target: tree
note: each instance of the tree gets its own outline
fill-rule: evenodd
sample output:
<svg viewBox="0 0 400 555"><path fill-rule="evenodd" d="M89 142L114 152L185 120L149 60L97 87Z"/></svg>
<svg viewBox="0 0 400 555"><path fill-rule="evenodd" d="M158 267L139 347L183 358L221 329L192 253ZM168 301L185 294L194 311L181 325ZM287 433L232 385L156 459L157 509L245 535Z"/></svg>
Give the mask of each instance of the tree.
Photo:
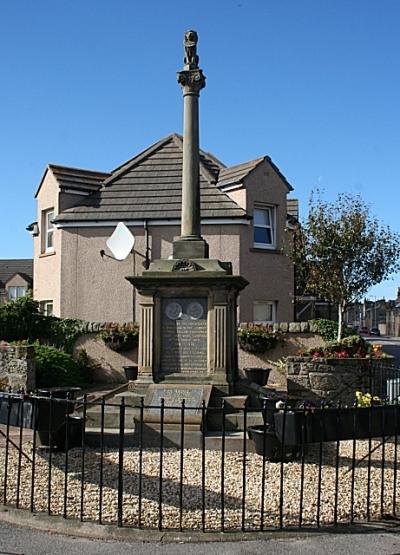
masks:
<svg viewBox="0 0 400 555"><path fill-rule="evenodd" d="M377 219L371 215L369 207L359 196L346 193L338 195L336 202L328 203L322 199L321 193L317 191L310 199L308 217L302 224L295 227L291 257L296 265L298 278L304 287L304 293L311 294L337 305L339 314L338 341L341 341L343 316L346 306L362 298L372 286L378 284L400 268L400 235L390 230L390 228L379 223Z"/></svg>

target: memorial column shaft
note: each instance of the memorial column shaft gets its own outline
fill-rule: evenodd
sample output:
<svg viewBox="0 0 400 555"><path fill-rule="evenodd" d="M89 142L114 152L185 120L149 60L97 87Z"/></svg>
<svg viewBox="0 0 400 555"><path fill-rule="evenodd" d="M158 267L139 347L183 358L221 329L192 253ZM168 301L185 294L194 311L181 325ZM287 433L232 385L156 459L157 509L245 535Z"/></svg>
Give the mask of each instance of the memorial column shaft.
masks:
<svg viewBox="0 0 400 555"><path fill-rule="evenodd" d="M183 167L182 190L182 210L181 233L182 238L201 238L200 219L200 194L199 171L199 119L198 94L189 92L184 95L184 127L183 150Z"/></svg>
<svg viewBox="0 0 400 555"><path fill-rule="evenodd" d="M208 245L201 236L200 199L199 142L199 98L201 89L205 87L205 77L198 65L199 60L196 50L198 37L196 31L187 31L184 38L185 56L183 70L177 73L178 82L181 86L184 100L183 135L182 199L181 216L181 236L173 241L173 259L203 259L208 258Z"/></svg>

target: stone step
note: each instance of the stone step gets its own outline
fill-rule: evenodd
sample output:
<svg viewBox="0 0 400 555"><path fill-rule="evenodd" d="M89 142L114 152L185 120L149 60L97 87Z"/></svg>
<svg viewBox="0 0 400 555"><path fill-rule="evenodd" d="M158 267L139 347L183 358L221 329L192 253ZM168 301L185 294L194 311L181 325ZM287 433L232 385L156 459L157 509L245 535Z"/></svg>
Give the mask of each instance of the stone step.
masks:
<svg viewBox="0 0 400 555"><path fill-rule="evenodd" d="M244 412L236 412L234 413L224 413L225 431L242 431L244 427ZM105 428L119 428L120 410L119 406L105 406L104 415L104 424ZM222 431L222 411L210 410L207 413L207 431ZM86 415L86 423L87 427L100 427L101 421L101 406L97 405L88 409ZM140 408L125 407L125 427L132 427L134 418L140 418ZM261 412L247 412L246 419L246 427L250 426L263 424L263 418Z"/></svg>
<svg viewBox="0 0 400 555"><path fill-rule="evenodd" d="M224 415L225 431L242 431L244 428L244 412L237 412L235 413L225 413ZM207 430L212 431L222 431L222 412L218 411L208 411L207 416ZM261 412L247 412L246 417L246 427L263 424L263 418Z"/></svg>
<svg viewBox="0 0 400 555"><path fill-rule="evenodd" d="M123 397L124 399L125 405L133 407L140 407L141 399L145 397L145 395L141 395L141 394L129 391L128 391L117 394L114 398L113 396L112 402L116 404L121 404L122 400Z"/></svg>
<svg viewBox="0 0 400 555"><path fill-rule="evenodd" d="M104 428L119 428L120 414L120 408L117 406L107 406L106 404L104 412ZM97 405L92 407L88 408L86 415L86 425L89 427L100 427L101 423L101 405ZM125 427L133 427L133 421L134 417L139 417L139 409L127 407L125 409Z"/></svg>
<svg viewBox="0 0 400 555"><path fill-rule="evenodd" d="M244 409L248 400L248 395L233 395L231 396L226 396L215 399L214 405L218 407L222 407L222 402L225 401L225 410L228 412Z"/></svg>
<svg viewBox="0 0 400 555"><path fill-rule="evenodd" d="M254 443L242 432L225 432L224 448L226 452L242 452L245 444L247 452L254 452ZM214 432L205 434L205 449L222 451L223 438L222 433ZM115 448L119 447L120 436L118 428L109 428L104 431L103 442L103 446ZM85 437L85 441L87 446L99 448L101 440L101 430L97 427L86 428ZM138 439L133 429L129 428L125 431L124 442L124 448L139 447L138 443ZM195 448L200 449L202 444L200 438L202 434L192 434L195 440L191 442L191 434L189 431L185 436L185 449ZM174 440L175 448L179 449L180 443L180 432L168 432L164 435ZM171 443L165 441L164 444L171 448Z"/></svg>
<svg viewBox="0 0 400 555"><path fill-rule="evenodd" d="M101 443L101 431L100 427L87 427L85 431L85 442L88 447L100 447ZM105 428L103 436L103 445L106 447L119 447L120 437L119 428ZM133 428L126 428L124 434L124 447L134 447L136 442L135 432Z"/></svg>

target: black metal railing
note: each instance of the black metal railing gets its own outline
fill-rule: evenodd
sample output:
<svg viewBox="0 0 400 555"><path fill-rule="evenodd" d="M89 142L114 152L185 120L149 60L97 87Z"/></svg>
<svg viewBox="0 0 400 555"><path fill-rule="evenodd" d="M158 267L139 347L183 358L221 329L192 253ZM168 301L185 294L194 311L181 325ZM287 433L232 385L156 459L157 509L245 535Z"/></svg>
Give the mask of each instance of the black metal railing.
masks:
<svg viewBox="0 0 400 555"><path fill-rule="evenodd" d="M287 401L278 409L265 399L261 408L231 408L223 402L217 407L189 407L183 402L178 406L153 406L151 423L146 420L148 407L142 402L134 406L122 397L120 403L108 403L104 398L98 401L62 399L53 396L0 393L0 499L3 504L63 517L136 528L217 531L239 530L246 531L310 527L334 526L398 516L400 498L397 467L400 426L400 408L398 395L382 396L378 404L367 407L346 407L339 405L313 407L306 404L299 408ZM210 432L210 421L220 421L220 431ZM111 417L116 419L114 427L105 426ZM196 425L191 417L194 411L200 415ZM390 374L385 380L398 380Z"/></svg>

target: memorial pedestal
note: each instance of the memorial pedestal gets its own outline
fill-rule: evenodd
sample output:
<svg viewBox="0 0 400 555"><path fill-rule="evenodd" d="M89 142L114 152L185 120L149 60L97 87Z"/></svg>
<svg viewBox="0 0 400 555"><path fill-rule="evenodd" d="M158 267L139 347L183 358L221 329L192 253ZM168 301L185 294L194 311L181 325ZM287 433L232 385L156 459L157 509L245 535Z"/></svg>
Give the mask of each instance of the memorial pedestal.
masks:
<svg viewBox="0 0 400 555"><path fill-rule="evenodd" d="M135 286L139 293L140 316L139 365L137 387L158 382L173 383L208 384L214 385L222 395L232 393L238 374L237 361L236 316L238 292L247 285L247 281L239 276L232 276L230 264L225 264L215 260L202 259L190 260L160 260L153 262L148 270L144 271L142 276L126 278Z"/></svg>

